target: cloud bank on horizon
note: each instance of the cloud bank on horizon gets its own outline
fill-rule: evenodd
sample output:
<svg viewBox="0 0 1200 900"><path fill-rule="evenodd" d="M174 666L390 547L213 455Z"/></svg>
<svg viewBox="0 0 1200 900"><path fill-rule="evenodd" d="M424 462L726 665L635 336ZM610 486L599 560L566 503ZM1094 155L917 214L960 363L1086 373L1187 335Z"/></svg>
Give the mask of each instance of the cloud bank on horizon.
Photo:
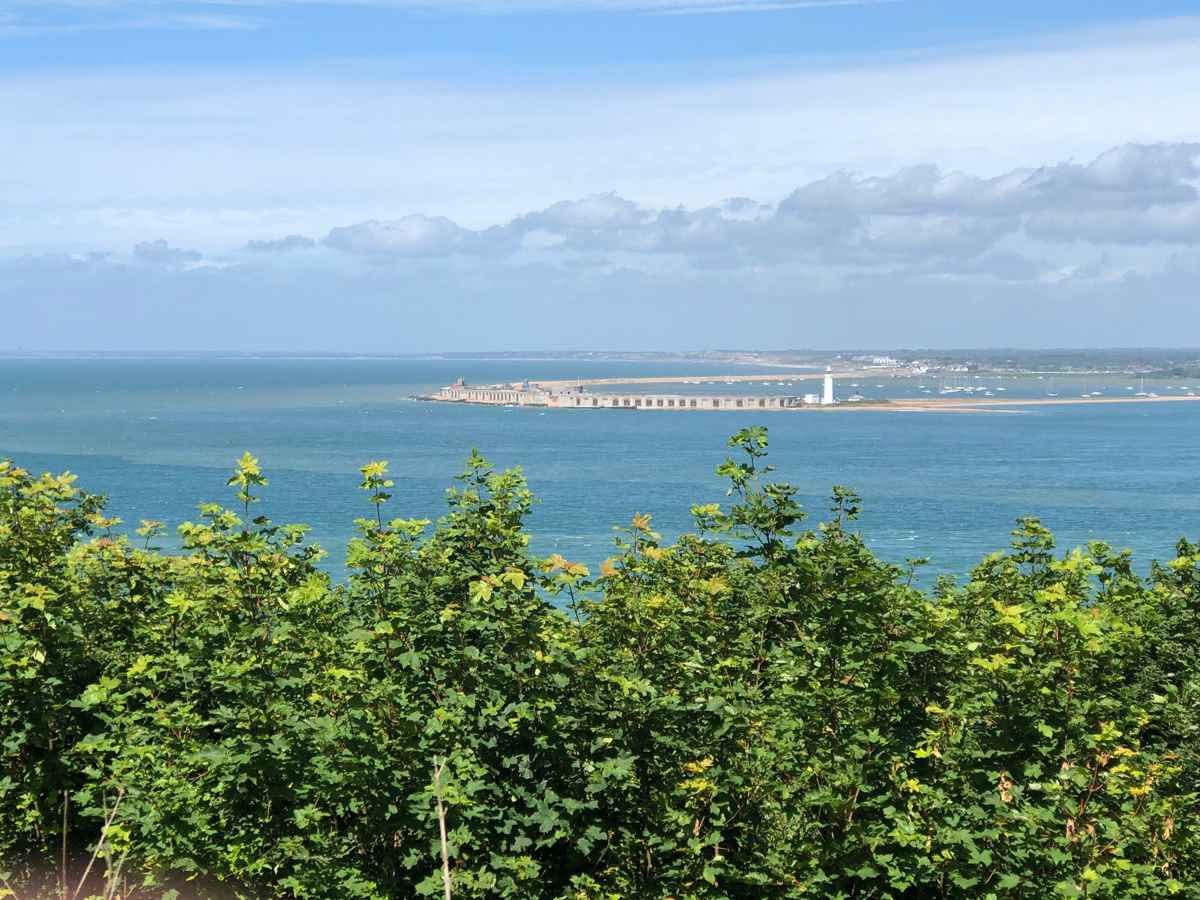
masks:
<svg viewBox="0 0 1200 900"><path fill-rule="evenodd" d="M649 208L611 192L562 201L484 228L466 228L446 217L421 214L335 226L322 235L264 236L230 253L205 254L160 238L138 243L129 253L29 254L0 261L0 300L45 298L55 318L69 321L81 314L108 344L72 344L86 349L142 347L114 342L133 319L200 320L209 326L165 336L154 346L175 348L435 350L464 335L472 347L549 348L600 340L606 347L639 348L737 343L744 346L954 344L975 333L979 342L1049 344L1171 344L1194 317L1200 273L1200 142L1113 147L1087 163L1064 162L985 177L923 165L871 178L840 171L802 185L774 204L742 197L699 208ZM211 327L220 321L252 324L249 334L230 328L220 340Z"/></svg>
<svg viewBox="0 0 1200 900"><path fill-rule="evenodd" d="M0 350L207 349L418 351L589 346L635 349L765 346L1125 345L1194 343L1200 324L1200 134L1189 84L1200 83L1200 20L1175 20L1069 35L1037 47L1012 45L933 54L695 72L589 73L587 78L486 83L486 73L336 74L207 66L198 70L0 71L0 104L8 111L0 154ZM657 12L835 5L621 0L620 9ZM473 13L595 8L593 0L462 2ZM131 2L74 4L104 11L154 6L159 16L214 5ZM310 3L216 3L231 12ZM420 1L365 2L344 5L422 7Z"/></svg>
<svg viewBox="0 0 1200 900"><path fill-rule="evenodd" d="M1033 169L1016 169L990 178L941 170L935 165L914 166L884 177L863 177L842 171L798 187L775 205L737 197L707 207L648 209L612 192L563 201L483 229L466 229L445 217L416 214L389 221L372 220L334 228L320 241L324 247L376 261L461 256L514 257L523 253L548 258L630 261L641 256L678 257L700 268L741 268L797 262L832 266L912 268L954 276L961 265L975 272L997 259L1004 274L1046 278L1062 274L1050 263L1018 254L1017 246L1051 251L1056 243L1124 247L1186 246L1200 244L1200 143L1117 146L1086 164L1066 162ZM292 251L317 247L315 239L294 235L272 241L251 241L247 249Z"/></svg>

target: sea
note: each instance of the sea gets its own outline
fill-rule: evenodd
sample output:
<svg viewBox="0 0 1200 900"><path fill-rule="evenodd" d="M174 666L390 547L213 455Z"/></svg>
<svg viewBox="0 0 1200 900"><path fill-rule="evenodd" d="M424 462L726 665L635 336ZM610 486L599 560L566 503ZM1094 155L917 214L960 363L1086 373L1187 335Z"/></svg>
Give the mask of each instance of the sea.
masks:
<svg viewBox="0 0 1200 900"><path fill-rule="evenodd" d="M498 467L521 466L538 499L529 521L533 550L596 566L613 552L614 529L647 512L666 541L692 528L691 505L727 501L724 484L714 473L732 433L751 424L769 427L771 478L796 485L813 527L826 515L832 485L852 486L864 499L857 528L878 556L897 563L924 557L923 583L947 574L962 582L985 555L1006 548L1016 519L1035 515L1053 530L1063 551L1097 539L1134 551L1139 571L1170 557L1180 536L1200 537L1200 402L1009 407L987 413L870 411L661 413L468 406L414 400L459 377L480 384L546 379L659 376L695 382L658 389L666 392L817 394L821 373L799 369L787 379L765 378L766 370L722 364L602 361L200 357L196 358L0 358L0 455L36 471L73 472L84 489L108 496L109 510L131 530L144 518L176 525L195 517L201 501L235 502L225 483L236 459L247 450L259 458L270 482L256 511L278 522L306 522L334 577L345 576L344 553L356 519L372 513L358 485L360 465L385 458L396 482L389 515L435 519L445 511L445 492L474 448ZM838 379L839 397L920 397L965 388L1009 399L1135 395L1143 386L1133 377L989 376L959 375ZM1200 392L1200 386L1157 381L1145 389L1164 395ZM762 382L728 385L718 375L764 373ZM642 386L596 390L654 390Z"/></svg>

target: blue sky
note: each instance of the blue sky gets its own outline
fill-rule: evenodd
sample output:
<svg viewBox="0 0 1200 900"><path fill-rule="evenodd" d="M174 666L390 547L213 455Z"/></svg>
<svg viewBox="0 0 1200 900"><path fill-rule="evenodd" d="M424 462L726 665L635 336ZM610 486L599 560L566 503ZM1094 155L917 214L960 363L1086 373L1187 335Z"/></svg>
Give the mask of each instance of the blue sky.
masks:
<svg viewBox="0 0 1200 900"><path fill-rule="evenodd" d="M703 66L716 60L743 63L799 55L857 56L1014 40L1078 29L1198 14L1197 4L1175 0L1099 3L1092 1L969 3L959 0L922 0L803 2L764 0L459 0L334 2L223 0L207 3L142 0L0 0L0 33L6 41L0 65L9 70L103 65L143 67L345 64L349 61L404 67L405 58L470 60L473 69L575 69L586 66L689 64Z"/></svg>
<svg viewBox="0 0 1200 900"><path fill-rule="evenodd" d="M661 349L737 346L1194 344L1200 329L1200 117L1193 112L1200 75L1200 5L1193 3L778 2L774 0L365 0L353 1L0 0L0 311L0 349L426 350L579 347Z"/></svg>

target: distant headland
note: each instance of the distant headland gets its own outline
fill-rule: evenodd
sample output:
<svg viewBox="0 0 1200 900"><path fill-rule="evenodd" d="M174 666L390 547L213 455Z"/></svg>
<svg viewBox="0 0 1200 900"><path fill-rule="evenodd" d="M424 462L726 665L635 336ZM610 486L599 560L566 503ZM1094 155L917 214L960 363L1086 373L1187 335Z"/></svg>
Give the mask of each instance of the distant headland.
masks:
<svg viewBox="0 0 1200 900"><path fill-rule="evenodd" d="M274 359L393 360L464 362L526 362L625 363L691 365L707 368L718 366L769 371L772 375L737 375L751 381L784 372L784 381L800 370L820 372L828 368L849 375L856 371L883 374L890 372L945 374L1126 375L1200 379L1200 348L1063 348L869 349L716 349L692 351L655 350L651 351L559 349L555 350L455 351L335 351L319 349L219 349L199 350L129 348L122 350L88 351L59 348L24 349L16 348L0 349L0 359L169 360L210 359L270 360Z"/></svg>
<svg viewBox="0 0 1200 900"><path fill-rule="evenodd" d="M855 394L840 398L835 387L837 379L908 376L925 373L888 364L859 370L712 375L611 377L587 379L527 381L473 386L462 377L432 394L412 398L431 402L489 406L550 408L554 409L693 412L716 411L745 411L768 412L851 409L908 412L978 412L1010 410L1015 407L1198 401L1196 393L1163 396L1143 390L1132 396L1103 396L1093 393L1075 397L995 397L990 391L984 396L974 396L975 388L950 387L940 393L953 396L871 399ZM718 388L750 383L783 388L800 386L813 378L820 379L821 391L790 393L780 391L749 393L722 390ZM684 392L623 393L588 389L617 385L680 385L689 388Z"/></svg>

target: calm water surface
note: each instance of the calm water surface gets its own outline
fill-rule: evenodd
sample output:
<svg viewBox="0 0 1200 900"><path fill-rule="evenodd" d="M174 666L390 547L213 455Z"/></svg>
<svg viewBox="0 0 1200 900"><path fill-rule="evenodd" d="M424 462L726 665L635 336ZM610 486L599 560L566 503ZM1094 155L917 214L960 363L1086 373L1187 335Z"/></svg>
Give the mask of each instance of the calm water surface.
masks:
<svg viewBox="0 0 1200 900"><path fill-rule="evenodd" d="M408 400L463 374L471 382L626 375L717 375L732 368L635 363L349 360L0 360L0 453L36 470L72 470L87 489L109 495L111 512L133 523L151 517L175 524L194 516L198 501L230 499L224 483L233 461L246 448L259 457L272 481L260 510L278 521L306 521L337 569L355 518L370 512L357 487L359 466L370 459L389 458L397 483L391 514L435 518L443 508L443 492L473 446L499 466L522 465L540 501L531 522L536 550L595 564L610 552L613 526L647 511L667 537L689 528L692 503L724 500L724 487L713 474L729 434L748 424L768 424L777 476L800 486L806 507L820 516L831 484L849 484L865 497L860 531L884 558L932 557L929 573L964 573L985 554L1004 547L1016 517L1040 515L1067 548L1097 537L1134 550L1142 563L1169 556L1175 539L1200 533L1200 403L1040 407L990 414L853 412L656 414L452 406ZM950 384L984 383L999 397L1131 393L1131 379L957 379ZM936 394L942 379L860 379L837 390L876 397ZM815 392L817 381L786 385L699 385L691 390ZM1184 386L1157 384L1146 389L1179 394Z"/></svg>

